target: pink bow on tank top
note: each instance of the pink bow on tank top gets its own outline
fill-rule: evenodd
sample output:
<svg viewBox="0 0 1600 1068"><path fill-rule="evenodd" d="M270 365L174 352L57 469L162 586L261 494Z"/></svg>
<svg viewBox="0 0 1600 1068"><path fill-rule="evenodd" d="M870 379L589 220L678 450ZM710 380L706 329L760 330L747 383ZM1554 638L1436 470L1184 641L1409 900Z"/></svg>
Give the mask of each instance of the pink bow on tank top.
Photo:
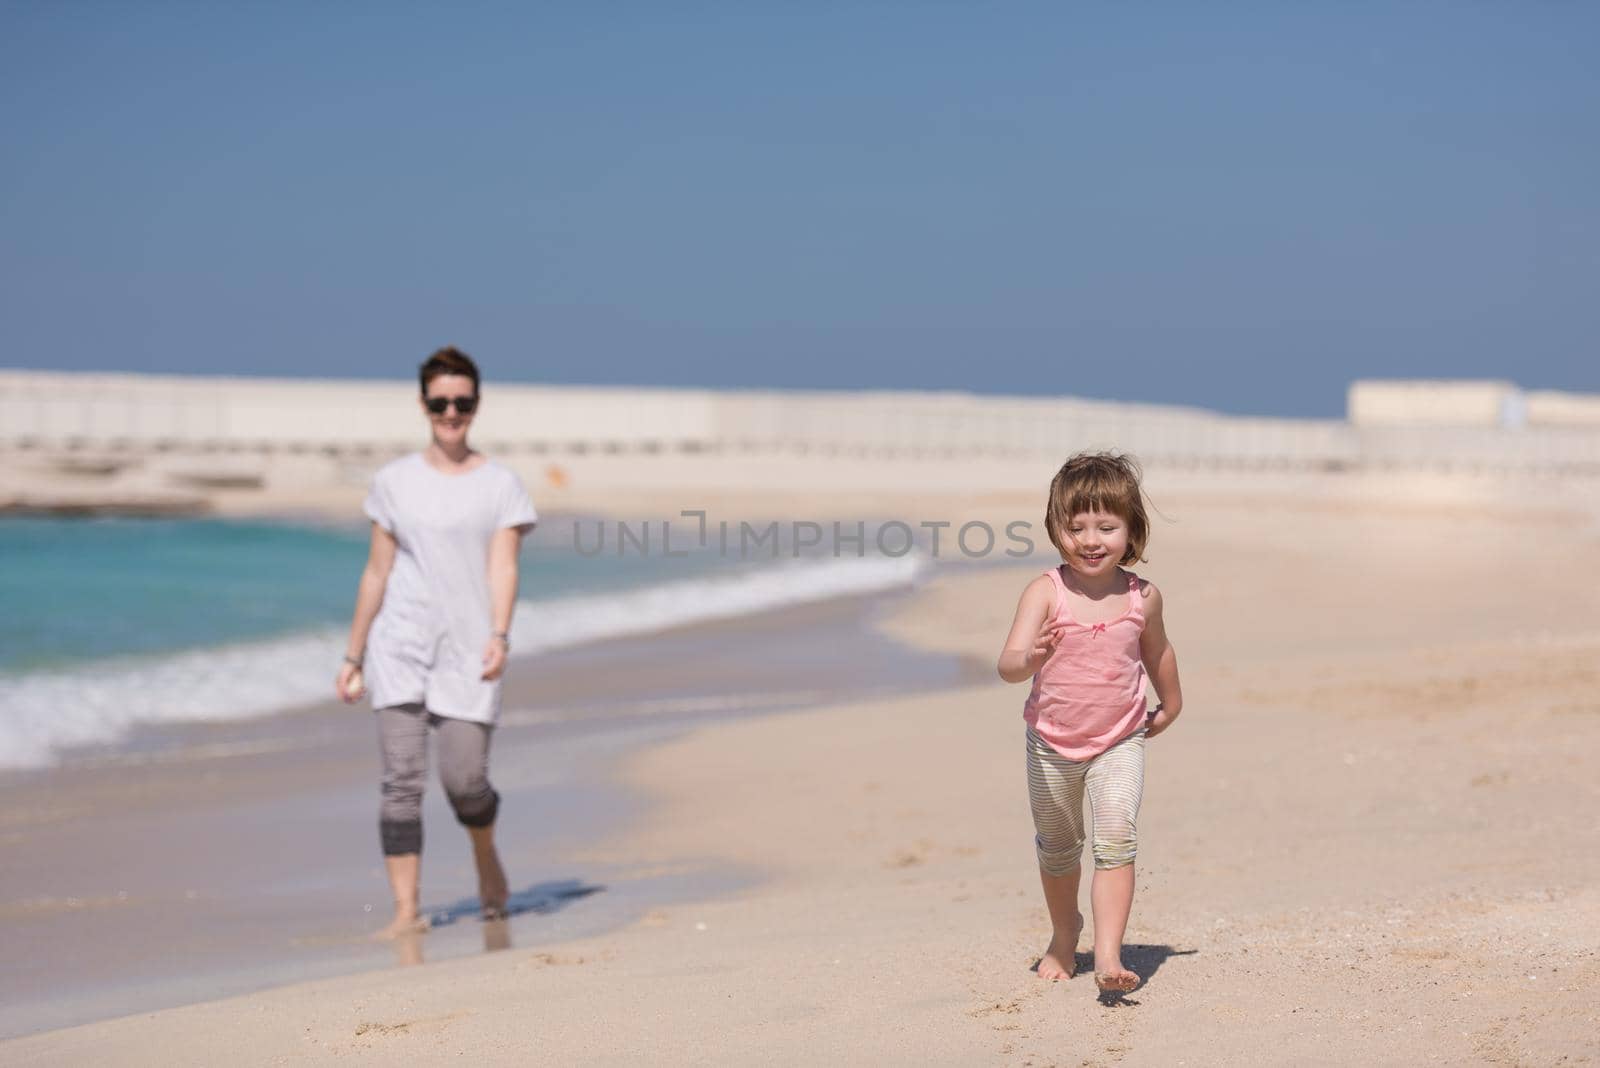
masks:
<svg viewBox="0 0 1600 1068"><path fill-rule="evenodd" d="M1036 674L1024 708L1025 722L1067 760L1080 761L1096 756L1134 733L1145 724L1147 679L1139 646L1145 620L1138 577L1127 571L1129 607L1120 617L1100 623L1088 624L1077 622L1068 611L1065 586L1057 567L1047 571L1057 592L1052 620L1067 624L1059 643Z"/></svg>

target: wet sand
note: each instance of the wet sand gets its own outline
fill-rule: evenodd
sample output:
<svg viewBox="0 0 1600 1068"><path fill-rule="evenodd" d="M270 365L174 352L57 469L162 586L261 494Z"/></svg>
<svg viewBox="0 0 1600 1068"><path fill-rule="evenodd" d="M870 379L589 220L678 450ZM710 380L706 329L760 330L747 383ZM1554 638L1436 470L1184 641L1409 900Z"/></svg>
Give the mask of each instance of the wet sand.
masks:
<svg viewBox="0 0 1600 1068"><path fill-rule="evenodd" d="M153 727L114 749L76 752L62 768L0 776L0 923L7 949L0 971L0 1037L21 1034L319 976L410 962L423 951L431 961L516 944L545 944L622 926L656 905L726 892L756 877L743 867L706 857L669 864L579 863L574 852L634 819L644 800L612 783L610 768L640 747L673 737L696 724L778 712L888 690L943 687L973 672L959 657L904 648L868 625L901 596L844 599L513 660L492 759L493 780L503 796L500 844L516 892L510 924L489 932L478 922L471 856L434 780L425 799L424 903L437 928L420 944L382 945L363 937L386 920L389 900L376 841L377 767L373 725L367 707L333 703L247 722Z"/></svg>

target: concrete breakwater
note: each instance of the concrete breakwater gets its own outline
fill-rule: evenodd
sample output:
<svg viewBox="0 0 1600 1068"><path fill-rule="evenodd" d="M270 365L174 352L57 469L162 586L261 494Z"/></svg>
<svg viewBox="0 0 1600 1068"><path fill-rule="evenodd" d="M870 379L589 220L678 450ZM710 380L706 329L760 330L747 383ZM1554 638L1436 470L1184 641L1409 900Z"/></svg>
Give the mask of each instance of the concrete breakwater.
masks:
<svg viewBox="0 0 1600 1068"><path fill-rule="evenodd" d="M773 489L810 483L865 491L958 485L1026 488L1037 484L1039 467L1081 448L1111 448L1136 453L1152 470L1412 473L1600 477L1600 397L1522 392L1506 382L1359 382L1351 387L1346 420L1237 417L1201 409L1052 397L1016 397L926 392L724 391L490 383L474 433L481 446L557 492L576 478L589 486L624 490L630 485ZM0 506L15 510L191 511L272 492L347 495L383 459L417 447L423 434L412 380L330 380L0 371L0 448L5 454Z"/></svg>

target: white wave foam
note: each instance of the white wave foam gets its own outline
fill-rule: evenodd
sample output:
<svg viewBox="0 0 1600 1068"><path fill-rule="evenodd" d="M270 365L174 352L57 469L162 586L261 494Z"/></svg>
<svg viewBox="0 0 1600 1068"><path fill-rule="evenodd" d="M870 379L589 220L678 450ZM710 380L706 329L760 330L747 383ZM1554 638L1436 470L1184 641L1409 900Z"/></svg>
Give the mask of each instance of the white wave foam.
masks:
<svg viewBox="0 0 1600 1068"><path fill-rule="evenodd" d="M238 720L302 706L331 696L332 676L342 654L345 630L331 626L268 640L185 652L156 658L109 660L71 670L0 675L0 768L33 768L51 765L61 751L75 746L115 743L140 723ZM649 633L685 624L735 617L796 604L910 586L926 565L920 558L907 556L899 558L854 558L793 561L755 571L667 583L630 590L520 601L514 617L517 656L605 639Z"/></svg>

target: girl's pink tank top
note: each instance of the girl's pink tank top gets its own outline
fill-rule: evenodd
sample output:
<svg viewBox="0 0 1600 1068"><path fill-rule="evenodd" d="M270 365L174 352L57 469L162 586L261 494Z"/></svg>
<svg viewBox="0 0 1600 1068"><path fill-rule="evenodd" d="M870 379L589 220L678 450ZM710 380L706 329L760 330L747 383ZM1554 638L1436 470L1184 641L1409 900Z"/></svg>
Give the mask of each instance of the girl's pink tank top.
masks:
<svg viewBox="0 0 1600 1068"><path fill-rule="evenodd" d="M1121 616L1103 623L1081 624L1068 612L1065 586L1057 567L1047 571L1057 593L1052 619L1068 624L1058 644L1036 674L1024 708L1024 720L1055 750L1068 760L1081 761L1096 756L1134 733L1145 724L1147 679L1140 652L1140 640L1145 622L1139 579L1130 571L1127 575L1129 606Z"/></svg>

